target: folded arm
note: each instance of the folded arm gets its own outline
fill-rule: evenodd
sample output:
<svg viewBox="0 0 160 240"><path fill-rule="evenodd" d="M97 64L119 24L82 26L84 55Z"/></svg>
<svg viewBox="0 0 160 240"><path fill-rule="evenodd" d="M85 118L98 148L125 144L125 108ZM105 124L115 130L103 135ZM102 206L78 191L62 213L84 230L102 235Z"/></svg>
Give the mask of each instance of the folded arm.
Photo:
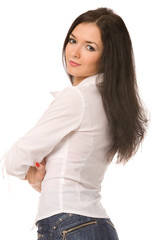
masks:
<svg viewBox="0 0 160 240"><path fill-rule="evenodd" d="M61 93L51 104L37 123L25 136L19 139L12 147L8 152L5 157L5 162L6 170L9 175L17 176L21 179L27 179L30 183L33 182L33 186L38 186L39 191L39 187L40 183L34 182L33 179L38 177L39 179L40 174L35 167L35 162L42 163L43 159L50 154L53 150L67 134L78 129L81 123L83 115L83 101L80 92L74 87L69 87L64 90ZM42 179L45 176L42 174Z"/></svg>

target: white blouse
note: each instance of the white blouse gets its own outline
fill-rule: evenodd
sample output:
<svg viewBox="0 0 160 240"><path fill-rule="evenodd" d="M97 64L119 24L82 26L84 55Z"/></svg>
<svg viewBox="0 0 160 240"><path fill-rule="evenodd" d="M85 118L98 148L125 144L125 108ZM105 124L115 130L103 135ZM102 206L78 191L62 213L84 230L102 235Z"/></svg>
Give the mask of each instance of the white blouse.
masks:
<svg viewBox="0 0 160 240"><path fill-rule="evenodd" d="M30 166L34 166L35 162L40 162L46 157L46 174L42 183L42 187L39 202L38 213L35 222L39 220L61 212L72 213L93 217L103 218L107 218L108 216L100 201L101 197L100 193L101 189L101 183L104 177L105 172L109 164L106 155L110 145L110 139L107 119L103 106L101 96L96 86L96 79L102 82L103 74L98 74L85 79L76 86L71 86L67 87L57 95L36 125L26 134L15 143L5 156L5 162L6 170L9 175L13 175L24 179Z"/></svg>

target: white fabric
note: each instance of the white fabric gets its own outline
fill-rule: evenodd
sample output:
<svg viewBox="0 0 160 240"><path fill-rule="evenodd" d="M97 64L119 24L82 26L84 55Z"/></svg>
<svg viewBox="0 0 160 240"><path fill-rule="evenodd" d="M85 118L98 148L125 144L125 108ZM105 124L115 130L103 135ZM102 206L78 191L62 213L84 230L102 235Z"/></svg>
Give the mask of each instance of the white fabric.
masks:
<svg viewBox="0 0 160 240"><path fill-rule="evenodd" d="M106 154L110 144L109 132L107 119L103 107L101 96L96 86L96 79L102 80L103 74L99 74L86 78L76 86L69 86L59 93L54 94L55 98L36 125L23 137L15 143L5 156L5 160L6 170L8 174L16 176L20 178L24 178L30 166L34 166L35 162L40 162L46 157L46 174L42 184L42 189L39 201L39 206L36 221L53 215L58 213L65 212L78 214L93 217L98 217L103 218L108 216L100 201L101 197L100 193L101 189L101 183L108 165Z"/></svg>

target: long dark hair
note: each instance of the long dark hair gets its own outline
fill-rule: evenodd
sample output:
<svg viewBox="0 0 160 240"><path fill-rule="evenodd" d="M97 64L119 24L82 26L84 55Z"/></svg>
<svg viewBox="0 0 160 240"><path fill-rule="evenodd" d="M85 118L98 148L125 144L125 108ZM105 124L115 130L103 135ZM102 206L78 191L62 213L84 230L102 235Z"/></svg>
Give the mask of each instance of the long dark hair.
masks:
<svg viewBox="0 0 160 240"><path fill-rule="evenodd" d="M128 31L124 22L121 17L114 13L113 10L105 8L100 8L88 11L80 15L72 24L65 39L63 49L63 59L65 63L65 49L69 39L69 37L75 27L81 23L94 23L99 27L104 48L100 66L102 66L100 72L104 73L104 81L100 83L97 82L97 86L101 95L105 112L109 123L111 139L112 141L109 154L111 158L117 153L117 163L121 162L125 163L135 154L138 149L140 144L144 138L148 122L142 102L138 93L138 89L136 79L134 58L132 44ZM72 76L68 74L72 84L73 84Z"/></svg>

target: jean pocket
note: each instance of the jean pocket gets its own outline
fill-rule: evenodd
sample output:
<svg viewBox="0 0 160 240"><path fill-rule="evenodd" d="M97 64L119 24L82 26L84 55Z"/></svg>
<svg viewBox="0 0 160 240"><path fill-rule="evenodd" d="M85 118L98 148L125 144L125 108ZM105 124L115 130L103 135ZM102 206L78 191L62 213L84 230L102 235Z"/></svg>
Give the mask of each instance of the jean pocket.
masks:
<svg viewBox="0 0 160 240"><path fill-rule="evenodd" d="M116 229L114 225L111 221L112 220L108 219L106 221L108 225L109 223L109 227L110 225L113 229L117 230Z"/></svg>
<svg viewBox="0 0 160 240"><path fill-rule="evenodd" d="M92 225L97 224L97 221L95 220L93 220L82 224L80 224L71 228L61 231L61 233L63 236L63 240L66 240L66 234L74 232L83 228L85 228Z"/></svg>
<svg viewBox="0 0 160 240"><path fill-rule="evenodd" d="M37 236L38 234L37 239L38 240L43 240L44 235L41 227L40 226L37 232Z"/></svg>
<svg viewBox="0 0 160 240"><path fill-rule="evenodd" d="M37 240L44 240L48 239L49 233L48 229L46 228L47 227L39 226L37 232Z"/></svg>
<svg viewBox="0 0 160 240"><path fill-rule="evenodd" d="M36 239L41 240L43 240L43 236L45 235L38 233L38 238Z"/></svg>

